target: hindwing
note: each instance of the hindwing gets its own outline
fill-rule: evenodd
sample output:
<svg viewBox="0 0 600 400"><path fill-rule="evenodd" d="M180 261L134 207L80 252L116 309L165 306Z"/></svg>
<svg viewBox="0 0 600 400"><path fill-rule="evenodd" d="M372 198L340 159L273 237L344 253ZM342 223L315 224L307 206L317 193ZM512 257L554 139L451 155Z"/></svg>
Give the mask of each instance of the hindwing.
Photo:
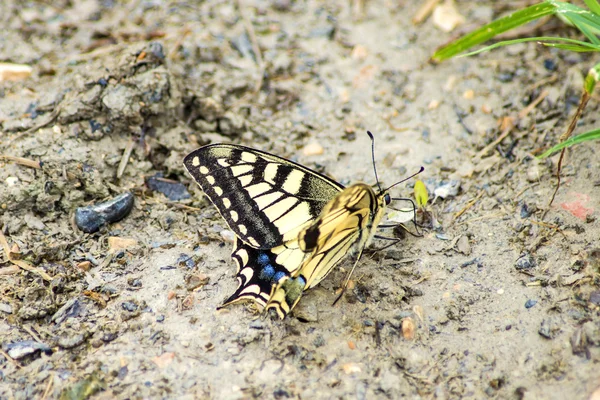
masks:
<svg viewBox="0 0 600 400"><path fill-rule="evenodd" d="M216 207L230 228L241 241L257 249L271 249L291 240L296 240L302 228L318 217L324 206L343 189L342 185L318 173L291 161L254 149L238 145L214 144L202 147L186 156L184 160L184 166Z"/></svg>
<svg viewBox="0 0 600 400"><path fill-rule="evenodd" d="M264 307L270 299L273 286L288 278L298 269L304 258L305 254L298 246L296 241L282 245L272 249L256 249L236 238L232 255L237 265L237 272L238 288L223 304L220 308L239 301L251 300Z"/></svg>

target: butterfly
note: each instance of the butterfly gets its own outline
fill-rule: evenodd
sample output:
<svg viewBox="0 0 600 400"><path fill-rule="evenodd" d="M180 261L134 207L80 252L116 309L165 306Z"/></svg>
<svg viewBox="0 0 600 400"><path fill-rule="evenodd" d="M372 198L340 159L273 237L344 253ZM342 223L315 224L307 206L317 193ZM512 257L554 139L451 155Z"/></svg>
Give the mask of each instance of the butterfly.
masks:
<svg viewBox="0 0 600 400"><path fill-rule="evenodd" d="M359 183L346 187L319 173L294 162L253 148L230 144L210 144L193 151L184 158L184 166L213 204L236 236L232 256L237 265L238 288L219 308L241 301L252 300L264 309L273 309L283 319L299 301L304 291L317 285L343 258L354 250L358 253L351 273L371 240L386 208L392 200L387 189L375 191L370 185Z"/></svg>

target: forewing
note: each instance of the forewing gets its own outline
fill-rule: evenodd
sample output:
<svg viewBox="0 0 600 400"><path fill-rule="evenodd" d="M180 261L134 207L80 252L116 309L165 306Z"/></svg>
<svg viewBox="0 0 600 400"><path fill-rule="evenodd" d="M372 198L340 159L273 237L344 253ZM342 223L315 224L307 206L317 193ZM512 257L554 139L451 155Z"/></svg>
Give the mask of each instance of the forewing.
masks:
<svg viewBox="0 0 600 400"><path fill-rule="evenodd" d="M318 173L296 163L264 152L238 145L215 144L205 146L187 155L184 160L185 167L218 210L230 228L243 242L257 249L270 249L296 239L302 228L319 216L325 205L343 189L342 185Z"/></svg>
<svg viewBox="0 0 600 400"><path fill-rule="evenodd" d="M270 309L275 309L282 318L298 303L303 291L316 285L350 252L353 246L359 247L361 251L374 231L383 211L379 204L377 196L369 186L362 184L357 184L345 189L326 205L320 216L301 232L298 239L300 250L305 251L307 256L294 274L279 281L273 288L273 292L266 307Z"/></svg>

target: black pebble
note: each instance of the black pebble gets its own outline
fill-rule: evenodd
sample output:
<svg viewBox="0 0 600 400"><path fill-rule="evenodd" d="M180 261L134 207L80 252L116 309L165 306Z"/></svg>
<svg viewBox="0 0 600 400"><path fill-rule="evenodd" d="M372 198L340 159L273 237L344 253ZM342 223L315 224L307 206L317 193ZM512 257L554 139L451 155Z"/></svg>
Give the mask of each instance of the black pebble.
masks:
<svg viewBox="0 0 600 400"><path fill-rule="evenodd" d="M177 201L185 199L191 198L190 194L187 190L186 186L179 182L178 182L163 178L162 173L158 173L153 176L146 179L146 184L150 190L162 193L163 194L172 201Z"/></svg>
<svg viewBox="0 0 600 400"><path fill-rule="evenodd" d="M531 308L537 304L537 300L528 299L525 304L525 308L527 308L527 309Z"/></svg>
<svg viewBox="0 0 600 400"><path fill-rule="evenodd" d="M127 311L132 312L136 311L138 307L137 304L127 301L121 304L122 308L123 309Z"/></svg>
<svg viewBox="0 0 600 400"><path fill-rule="evenodd" d="M97 232L101 227L108 223L119 221L129 214L133 207L134 201L134 197L131 193L127 192L108 201L91 206L77 208L75 212L75 222L78 228L84 232L89 233Z"/></svg>
<svg viewBox="0 0 600 400"><path fill-rule="evenodd" d="M534 268L536 265L535 261L531 255L527 253L523 255L516 261L515 268L518 270L528 270Z"/></svg>

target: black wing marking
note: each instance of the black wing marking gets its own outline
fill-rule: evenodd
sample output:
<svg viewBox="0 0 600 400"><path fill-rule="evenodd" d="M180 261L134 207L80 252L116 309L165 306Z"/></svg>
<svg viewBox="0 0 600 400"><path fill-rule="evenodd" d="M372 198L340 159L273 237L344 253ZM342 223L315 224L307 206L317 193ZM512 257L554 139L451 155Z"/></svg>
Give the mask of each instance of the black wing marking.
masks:
<svg viewBox="0 0 600 400"><path fill-rule="evenodd" d="M271 250L256 249L246 244L242 241L236 238L232 255L238 267L237 277L238 281L238 289L218 308L221 308L238 301L251 300L264 307L269 300L273 286L274 286L283 279L287 279L292 271L277 262L277 255ZM297 251L302 252L298 248L290 251Z"/></svg>
<svg viewBox="0 0 600 400"><path fill-rule="evenodd" d="M291 161L254 149L238 145L214 144L202 147L186 156L184 160L185 167L216 207L232 231L243 241L253 247L261 249L270 249L291 240L295 239L303 226L317 217L328 202L342 190L343 186L327 177Z"/></svg>

